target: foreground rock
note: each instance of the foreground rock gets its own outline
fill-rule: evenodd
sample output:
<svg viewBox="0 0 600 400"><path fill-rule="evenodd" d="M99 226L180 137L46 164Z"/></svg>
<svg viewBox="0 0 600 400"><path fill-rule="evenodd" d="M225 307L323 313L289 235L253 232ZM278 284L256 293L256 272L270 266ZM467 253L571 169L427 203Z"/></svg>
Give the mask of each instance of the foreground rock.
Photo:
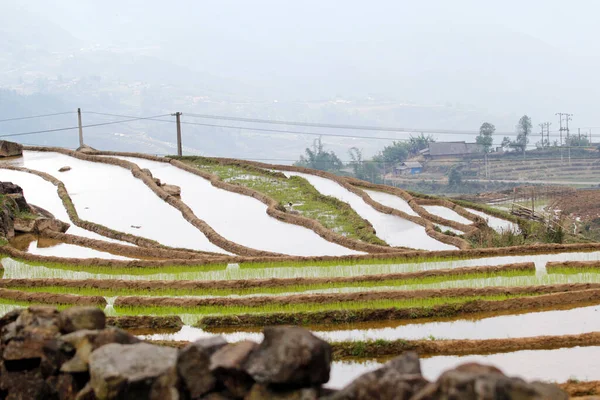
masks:
<svg viewBox="0 0 600 400"><path fill-rule="evenodd" d="M220 336L194 342L179 350L142 342L134 336L120 329L106 326L106 317L101 310L91 307L76 307L59 312L53 307L32 306L26 309L12 311L0 318L0 348L2 355L0 366L0 399L106 400L110 399L253 400L268 399L283 400L353 400L374 399L415 400L460 399L487 400L567 399L567 394L554 385L508 377L496 368L477 364L465 364L442 374L436 382L429 382L422 376L419 356L413 352L408 352L388 362L379 369L363 374L341 390L333 390L322 387L330 379L331 349L329 345L306 330L296 327L265 328L263 342L259 344L251 341L228 343Z"/></svg>
<svg viewBox="0 0 600 400"><path fill-rule="evenodd" d="M15 233L31 233L38 234L48 230L56 232L66 232L71 225L54 218L52 214L41 208L28 204L24 196L22 188L10 182L0 182L0 238L9 239L14 237Z"/></svg>
<svg viewBox="0 0 600 400"><path fill-rule="evenodd" d="M23 148L21 144L4 140L0 140L0 157L7 157L22 156Z"/></svg>

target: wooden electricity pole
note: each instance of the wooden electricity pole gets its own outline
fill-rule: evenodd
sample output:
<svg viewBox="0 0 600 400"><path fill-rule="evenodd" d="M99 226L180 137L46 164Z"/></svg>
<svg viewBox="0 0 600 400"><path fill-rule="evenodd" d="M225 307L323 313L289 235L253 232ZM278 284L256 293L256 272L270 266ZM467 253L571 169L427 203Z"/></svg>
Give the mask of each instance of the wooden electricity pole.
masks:
<svg viewBox="0 0 600 400"><path fill-rule="evenodd" d="M82 124L82 120L81 109L79 108L77 109L78 119L79 138L79 143L80 147L84 146L83 135Z"/></svg>
<svg viewBox="0 0 600 400"><path fill-rule="evenodd" d="M182 147L181 128L180 117L182 114L181 112L177 112L171 115L177 116L176 117L176 121L177 137L177 154L178 156L182 156Z"/></svg>

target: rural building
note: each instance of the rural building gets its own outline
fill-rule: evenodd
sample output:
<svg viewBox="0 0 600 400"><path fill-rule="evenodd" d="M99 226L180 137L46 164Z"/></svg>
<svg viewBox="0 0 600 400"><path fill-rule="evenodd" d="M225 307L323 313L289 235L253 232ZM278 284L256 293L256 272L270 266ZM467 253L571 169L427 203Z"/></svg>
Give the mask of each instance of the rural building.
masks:
<svg viewBox="0 0 600 400"><path fill-rule="evenodd" d="M421 163L416 161L407 161L396 164L394 168L394 173L397 175L407 175L411 174L412 175L421 173L423 167Z"/></svg>
<svg viewBox="0 0 600 400"><path fill-rule="evenodd" d="M422 154L429 158L457 157L476 154L483 153L483 146L476 143L467 143L463 141L456 141L454 142L434 142L430 143L428 148Z"/></svg>

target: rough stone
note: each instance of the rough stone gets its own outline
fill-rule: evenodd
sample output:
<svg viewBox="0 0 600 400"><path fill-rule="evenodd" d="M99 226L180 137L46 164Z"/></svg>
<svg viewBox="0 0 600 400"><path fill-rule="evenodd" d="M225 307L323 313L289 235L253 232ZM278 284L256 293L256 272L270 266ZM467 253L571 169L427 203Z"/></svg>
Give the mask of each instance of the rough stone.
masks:
<svg viewBox="0 0 600 400"><path fill-rule="evenodd" d="M71 167L69 166L64 166L58 169L59 172L66 172L71 170Z"/></svg>
<svg viewBox="0 0 600 400"><path fill-rule="evenodd" d="M124 345L113 343L104 346L94 351L90 358L90 382L96 396L100 399L140 399L163 400L178 399L179 397L176 387L178 379L176 369L177 349L157 346L146 343L140 343L129 345Z"/></svg>
<svg viewBox="0 0 600 400"><path fill-rule="evenodd" d="M58 329L54 326L27 326L18 332L16 336L12 338L4 348L3 355L4 363L7 369L12 371L25 370L36 368L40 365L41 361L44 356L44 347L47 342L54 339L58 333Z"/></svg>
<svg viewBox="0 0 600 400"><path fill-rule="evenodd" d="M19 212L32 212L32 210L30 206L27 202L23 194L18 193L15 193L11 194L7 194L6 196L11 199L14 204L15 204L16 208Z"/></svg>
<svg viewBox="0 0 600 400"><path fill-rule="evenodd" d="M256 383L252 388L245 398L245 400L261 400L265 399L276 400L317 400L319 397L319 390L315 388L306 388L287 390L276 390L266 385Z"/></svg>
<svg viewBox="0 0 600 400"><path fill-rule="evenodd" d="M21 156L23 152L23 147L21 144L4 140L0 140L0 157L8 157Z"/></svg>
<svg viewBox="0 0 600 400"><path fill-rule="evenodd" d="M4 195L13 194L18 194L23 195L23 189L19 186L11 182L0 182L0 194Z"/></svg>
<svg viewBox="0 0 600 400"><path fill-rule="evenodd" d="M62 336L61 339L64 343L70 346L75 352L72 358L63 364L59 369L63 372L75 373L80 372L87 372L89 368L89 359L93 349L93 343L99 332L95 330L78 330L78 331Z"/></svg>
<svg viewBox="0 0 600 400"><path fill-rule="evenodd" d="M255 342L245 340L224 346L218 350L211 356L210 369L214 375L234 397L243 397L248 393L254 382L252 378L244 369L244 363L250 355L258 346Z"/></svg>
<svg viewBox="0 0 600 400"><path fill-rule="evenodd" d="M376 398L383 400L399 400L408 399L427 385L427 381L421 376L421 372L419 359L416 353L412 352L408 352L390 361L380 368L374 371L363 374L341 390L323 398L330 400L364 400Z"/></svg>
<svg viewBox="0 0 600 400"><path fill-rule="evenodd" d="M56 398L55 392L52 388L45 380L41 374L39 369L20 371L10 371L3 368L0 372L0 391L6 395L1 398L8 400L15 400L19 399L26 400L43 400Z"/></svg>
<svg viewBox="0 0 600 400"><path fill-rule="evenodd" d="M210 358L215 352L227 344L227 340L219 336L211 338L199 340L188 345L179 352L177 363L177 369L183 384L192 399L196 399L215 388L217 381L210 369Z"/></svg>
<svg viewBox="0 0 600 400"><path fill-rule="evenodd" d="M181 194L181 189L179 186L167 184L164 184L160 187L168 194L172 196L177 196L178 198Z"/></svg>
<svg viewBox="0 0 600 400"><path fill-rule="evenodd" d="M307 330L299 327L271 327L264 329L264 339L256 351L251 354L245 364L245 369L257 382L275 385L288 385L300 387L308 387L325 383L329 380L331 359L331 346L323 340L318 338Z"/></svg>
<svg viewBox="0 0 600 400"><path fill-rule="evenodd" d="M61 331L63 333L70 333L75 331L84 329L89 330L100 330L105 328L106 324L106 317L103 311L96 307L71 307L61 312L59 316Z"/></svg>
<svg viewBox="0 0 600 400"><path fill-rule="evenodd" d="M27 326L50 326L59 327L59 312L56 308L49 306L31 306L21 312L15 322L17 326L17 329Z"/></svg>
<svg viewBox="0 0 600 400"><path fill-rule="evenodd" d="M506 376L496 368L475 363L471 363L466 366L460 366L455 369L444 372L435 383L429 384L414 396L411 400L456 399L490 400L501 399L514 399L531 400L554 399L559 400L568 399L568 395L555 385L538 382L528 383L519 378L511 378Z"/></svg>
<svg viewBox="0 0 600 400"><path fill-rule="evenodd" d="M113 343L124 344L134 344L142 342L137 337L121 329L113 327L107 327L107 328L99 332L95 337L93 341L93 351L105 345Z"/></svg>

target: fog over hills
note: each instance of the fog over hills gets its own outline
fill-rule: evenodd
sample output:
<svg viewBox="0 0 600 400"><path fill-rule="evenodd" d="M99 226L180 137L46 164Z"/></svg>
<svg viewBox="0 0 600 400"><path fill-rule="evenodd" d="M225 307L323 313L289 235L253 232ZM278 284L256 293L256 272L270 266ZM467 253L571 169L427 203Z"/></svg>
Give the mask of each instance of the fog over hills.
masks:
<svg viewBox="0 0 600 400"><path fill-rule="evenodd" d="M560 1L510 1L494 4L472 1L372 1L319 2L237 1L205 2L183 1L54 1L31 0L24 2L3 2L0 17L0 50L0 88L31 96L27 101L7 101L7 95L0 96L0 118L74 109L147 116L183 111L185 121L235 126L250 125L193 119L184 114L195 113L316 122L391 126L428 129L476 130L483 121L493 122L501 132L512 132L519 117L528 113L536 124L549 120L557 130L556 112L573 112L573 127L598 126L594 101L600 93L598 43L591 43L599 31L593 19L600 7L594 1L574 1L566 9ZM262 157L267 150L273 158L295 159L315 136L288 135L192 125L184 125L184 138L188 151L221 156ZM145 121L85 130L91 144L104 148L172 153L173 124ZM344 156L350 146L358 146L371 156L389 141L324 138L325 144ZM52 121L32 121L0 127L2 133L22 132L34 129L73 125L74 117ZM25 137L32 143L76 145L76 132ZM84 115L87 123L107 121L107 117ZM437 139L470 139L453 135L437 135ZM378 136L408 137L408 133L392 133ZM327 133L333 131L301 128L296 130ZM367 137L376 133L347 131Z"/></svg>

